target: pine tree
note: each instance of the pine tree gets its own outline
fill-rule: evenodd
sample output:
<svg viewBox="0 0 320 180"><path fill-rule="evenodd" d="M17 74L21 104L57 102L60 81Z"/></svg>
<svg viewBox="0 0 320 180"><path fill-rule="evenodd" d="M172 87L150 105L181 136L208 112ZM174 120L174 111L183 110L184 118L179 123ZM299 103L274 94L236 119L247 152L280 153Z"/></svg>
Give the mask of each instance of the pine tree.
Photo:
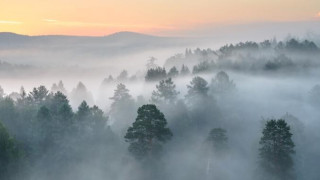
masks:
<svg viewBox="0 0 320 180"><path fill-rule="evenodd" d="M125 70L123 70L119 75L117 78L118 81L121 82L128 80L128 72Z"/></svg>
<svg viewBox="0 0 320 180"><path fill-rule="evenodd" d="M294 144L291 138L293 134L290 132L290 128L284 120L280 119L278 120L271 120L267 121L266 125L263 131L263 135L261 138L259 143L261 147L259 150L260 152L261 166L265 172L270 176L266 177L270 179L281 180L291 180L295 178L292 174L293 163L292 154L295 154L294 148Z"/></svg>
<svg viewBox="0 0 320 180"><path fill-rule="evenodd" d="M147 73L145 77L145 80L148 81L158 81L166 78L167 74L165 68L157 67L158 68L154 68L148 69Z"/></svg>
<svg viewBox="0 0 320 180"><path fill-rule="evenodd" d="M118 84L113 96L109 99L113 100L112 104L111 105L109 113L111 121L113 122L113 127L115 131L121 131L121 133L125 133L126 124L127 120L134 117L135 111L135 105L134 100L130 94L129 95L129 91L124 84L120 83L121 84ZM127 113L122 113L125 112Z"/></svg>
<svg viewBox="0 0 320 180"><path fill-rule="evenodd" d="M190 71L188 67L184 65L182 65L182 67L180 71L181 76L182 75L186 75L190 74Z"/></svg>
<svg viewBox="0 0 320 180"><path fill-rule="evenodd" d="M146 104L148 105L144 105L138 109L138 115L134 123L129 127L125 136L126 141L130 143L128 150L138 159L149 158L153 158L158 155L162 148L162 144L171 139L172 135L170 129L166 127L167 122L163 113L158 110L156 106L151 104Z"/></svg>
<svg viewBox="0 0 320 180"><path fill-rule="evenodd" d="M179 72L175 66L171 68L168 73L168 77L169 77L173 78L178 76L179 74Z"/></svg>
<svg viewBox="0 0 320 180"><path fill-rule="evenodd" d="M7 179L9 176L10 168L12 168L15 166L11 166L17 162L22 156L22 154L18 147L16 142L9 134L6 129L0 121L0 179ZM14 172L17 173L16 170L17 170L16 168Z"/></svg>
<svg viewBox="0 0 320 180"><path fill-rule="evenodd" d="M37 88L33 88L32 92L30 92L29 97L29 99L33 102L38 105L43 104L43 103L48 97L49 92L46 88L45 86L40 86Z"/></svg>
<svg viewBox="0 0 320 180"><path fill-rule="evenodd" d="M206 80L198 76L195 76L190 83L190 85L187 85L188 91L187 95L186 96L187 100L189 100L191 102L195 100L195 99L199 99L206 98L208 95L208 91L209 89L208 84Z"/></svg>
<svg viewBox="0 0 320 180"><path fill-rule="evenodd" d="M173 82L171 78L169 78L165 80L161 80L157 86L156 84L156 88L157 90L152 92L151 102L157 102L155 103L159 102L172 103L177 99L177 94L178 96L179 92L175 90L176 86Z"/></svg>
<svg viewBox="0 0 320 180"><path fill-rule="evenodd" d="M210 87L213 94L223 94L234 91L236 88L236 87L233 81L229 79L229 78L228 74L223 71L221 71L214 77L216 78L212 79L211 87Z"/></svg>

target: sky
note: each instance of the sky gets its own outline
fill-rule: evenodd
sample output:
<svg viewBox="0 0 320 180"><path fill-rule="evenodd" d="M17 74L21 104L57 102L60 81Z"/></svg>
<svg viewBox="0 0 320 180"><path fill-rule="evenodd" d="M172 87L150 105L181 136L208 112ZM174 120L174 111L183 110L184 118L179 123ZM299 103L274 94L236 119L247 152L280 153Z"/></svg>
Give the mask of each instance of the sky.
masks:
<svg viewBox="0 0 320 180"><path fill-rule="evenodd" d="M178 35L180 31L186 31L209 25L214 27L218 26L251 23L256 22L282 22L320 20L320 0L191 0L89 0L0 0L0 32L11 32L28 35L75 35L98 36L107 35L115 32L124 31L130 31L160 35L173 34Z"/></svg>

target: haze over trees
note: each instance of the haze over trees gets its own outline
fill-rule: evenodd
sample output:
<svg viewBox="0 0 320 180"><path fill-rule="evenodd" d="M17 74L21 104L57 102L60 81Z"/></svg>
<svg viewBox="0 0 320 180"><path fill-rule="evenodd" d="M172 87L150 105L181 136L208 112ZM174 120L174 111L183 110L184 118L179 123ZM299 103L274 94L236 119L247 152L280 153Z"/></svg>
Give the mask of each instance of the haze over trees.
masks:
<svg viewBox="0 0 320 180"><path fill-rule="evenodd" d="M130 118L135 114L135 110L136 108L134 100L130 94L129 95L129 91L124 84L120 83L114 91L114 95L109 99L113 101L110 107L109 115L111 120L114 125L114 129L117 131L123 132L125 128L126 130L126 125L129 121ZM125 113L122 112L127 112Z"/></svg>
<svg viewBox="0 0 320 180"><path fill-rule="evenodd" d="M168 58L164 65L156 65L156 57L151 57L146 64L135 64L140 70L135 73L128 64L122 64L113 72L104 70L103 75L87 80L85 72L77 79L49 78L46 86L38 84L34 86L26 83L19 91L20 84L16 85L18 91L14 92L1 80L0 97L0 179L17 180L68 180L72 179L85 180L140 180L159 179L180 180L209 179L232 180L297 179L302 180L317 179L320 175L318 170L320 146L316 142L320 141L319 130L319 80L316 75L319 75L319 47L311 41L290 39L284 41L270 40L259 42L246 42L235 44L228 44L216 50L210 49L191 49L187 48L185 52Z"/></svg>

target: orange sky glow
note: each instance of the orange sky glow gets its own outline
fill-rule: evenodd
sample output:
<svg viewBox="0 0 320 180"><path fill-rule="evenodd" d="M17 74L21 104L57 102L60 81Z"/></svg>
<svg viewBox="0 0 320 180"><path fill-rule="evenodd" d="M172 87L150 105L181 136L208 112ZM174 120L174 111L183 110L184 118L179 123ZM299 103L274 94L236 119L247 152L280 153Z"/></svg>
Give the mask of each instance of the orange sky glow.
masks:
<svg viewBox="0 0 320 180"><path fill-rule="evenodd" d="M29 35L48 35L52 34L100 36L120 31L130 31L160 35L164 35L174 32L178 33L181 30L193 29L206 24L218 25L270 21L292 21L309 20L315 17L319 18L320 14L319 10L320 4L319 0L257 0L160 0L89 0L0 0L0 32L11 32Z"/></svg>

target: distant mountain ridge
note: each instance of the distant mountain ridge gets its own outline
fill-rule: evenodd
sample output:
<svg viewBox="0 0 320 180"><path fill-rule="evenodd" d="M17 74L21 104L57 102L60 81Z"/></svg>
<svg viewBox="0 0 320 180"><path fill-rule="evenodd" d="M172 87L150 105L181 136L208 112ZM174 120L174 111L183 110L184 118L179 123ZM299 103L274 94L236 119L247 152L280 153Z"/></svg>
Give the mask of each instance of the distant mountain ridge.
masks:
<svg viewBox="0 0 320 180"><path fill-rule="evenodd" d="M29 35L19 34L11 32L0 32L0 38L18 38L16 37L25 38L35 38L48 37L52 37L79 38L115 38L113 37L122 38L128 37L143 38L147 37L152 38L174 38L176 37L159 36L141 33L137 32L125 31L121 31L113 33L107 35L97 36L88 36L70 35L61 35L57 34L47 35Z"/></svg>
<svg viewBox="0 0 320 180"><path fill-rule="evenodd" d="M34 63L46 65L52 63L56 64L67 63L73 64L84 63L91 63L93 59L99 62L116 57L125 56L159 50L187 47L191 46L195 41L191 38L165 37L149 35L140 33L124 31L125 32L119 32L104 36L78 36L56 35L45 35L33 36L23 35L7 32L0 32L0 59L9 63L26 64L34 64ZM146 57L153 55L152 53Z"/></svg>

